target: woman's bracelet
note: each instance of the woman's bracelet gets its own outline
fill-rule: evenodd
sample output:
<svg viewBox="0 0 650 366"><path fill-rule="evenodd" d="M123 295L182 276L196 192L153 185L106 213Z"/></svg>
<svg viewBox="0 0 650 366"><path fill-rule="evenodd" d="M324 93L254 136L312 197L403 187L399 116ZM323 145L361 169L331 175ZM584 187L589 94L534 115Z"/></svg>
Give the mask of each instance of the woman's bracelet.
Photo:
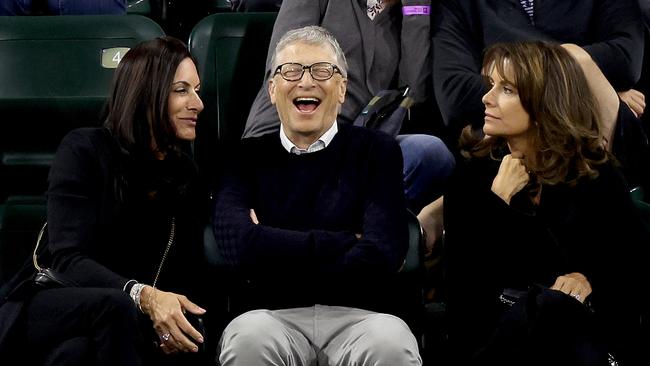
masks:
<svg viewBox="0 0 650 366"><path fill-rule="evenodd" d="M141 294L142 290L146 285L139 283L137 283L132 286L129 294L131 298L140 310L141 311L142 311L141 302Z"/></svg>
<svg viewBox="0 0 650 366"><path fill-rule="evenodd" d="M156 288L154 287L152 287L149 295L146 302L144 302L144 309L150 310L152 308L151 301L152 303L152 299L156 290ZM143 307L141 305L140 310L144 313Z"/></svg>
<svg viewBox="0 0 650 366"><path fill-rule="evenodd" d="M128 280L123 287L123 292L126 292L130 294L130 291L133 285L138 283L137 282L137 281L133 279L129 280Z"/></svg>

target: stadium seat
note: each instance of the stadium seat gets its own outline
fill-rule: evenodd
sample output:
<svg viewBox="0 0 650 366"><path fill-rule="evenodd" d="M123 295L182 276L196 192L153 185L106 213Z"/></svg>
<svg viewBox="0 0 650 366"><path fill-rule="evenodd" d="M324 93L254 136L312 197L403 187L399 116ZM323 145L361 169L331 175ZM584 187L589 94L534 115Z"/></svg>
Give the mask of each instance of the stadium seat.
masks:
<svg viewBox="0 0 650 366"><path fill-rule="evenodd" d="M48 16L0 17L0 108L2 117L0 143L0 203L10 194L42 194L46 187L46 174L54 153L62 137L73 127L99 125L101 111L107 97L114 68L126 49L144 40L164 35L162 29L150 19L139 15L115 16Z"/></svg>
<svg viewBox="0 0 650 366"><path fill-rule="evenodd" d="M208 182L212 182L216 174L215 163L218 153L217 144L232 143L240 140L250 107L263 81L266 55L277 13L216 13L205 18L195 25L190 35L189 42L190 51L197 60L202 84L200 93L205 105L197 125L197 138L195 142L195 156L198 165Z"/></svg>

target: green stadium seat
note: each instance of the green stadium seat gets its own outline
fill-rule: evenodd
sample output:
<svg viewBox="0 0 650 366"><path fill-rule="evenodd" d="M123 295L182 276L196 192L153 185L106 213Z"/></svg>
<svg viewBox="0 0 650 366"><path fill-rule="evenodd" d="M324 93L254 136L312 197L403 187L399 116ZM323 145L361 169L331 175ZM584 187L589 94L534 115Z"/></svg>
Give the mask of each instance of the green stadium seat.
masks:
<svg viewBox="0 0 650 366"><path fill-rule="evenodd" d="M201 93L205 108L199 117L197 128L197 138L195 142L195 157L200 170L204 173L207 180L212 183L217 172L215 161L218 154L217 144L239 142L252 103L263 81L267 50L277 13L217 13L203 19L195 25L190 35L189 42L190 51L197 60L202 84Z"/></svg>
<svg viewBox="0 0 650 366"><path fill-rule="evenodd" d="M128 48L142 41L164 35L162 29L151 19L138 15L116 16L109 15L89 16L38 16L0 17L0 113L3 117L1 122L0 149L0 203L11 194L42 194L46 186L46 174L53 155L62 137L72 128L99 124L101 111L105 102L116 63Z"/></svg>

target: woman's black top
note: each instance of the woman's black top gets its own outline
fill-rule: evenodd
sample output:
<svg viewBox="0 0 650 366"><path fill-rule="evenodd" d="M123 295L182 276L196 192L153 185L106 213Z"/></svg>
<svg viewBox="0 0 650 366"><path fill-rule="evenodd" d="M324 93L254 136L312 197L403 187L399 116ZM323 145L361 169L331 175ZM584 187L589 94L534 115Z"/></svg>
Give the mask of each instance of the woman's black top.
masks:
<svg viewBox="0 0 650 366"><path fill-rule="evenodd" d="M596 179L581 178L575 186L563 184L543 186L539 205L533 205L527 188L513 196L510 206L490 190L501 162L487 158L471 160L460 166L449 191L445 194L444 207L447 307L449 318L449 339L456 355L467 357L484 347L494 332L501 316L502 307L499 297L504 288L524 289L535 284L551 287L558 276L578 271L586 276L593 289L590 300L614 348L628 347L630 330L638 327L642 293L638 289L648 286L647 275L641 273L641 254L650 241L620 173L610 162L598 167L599 175Z"/></svg>

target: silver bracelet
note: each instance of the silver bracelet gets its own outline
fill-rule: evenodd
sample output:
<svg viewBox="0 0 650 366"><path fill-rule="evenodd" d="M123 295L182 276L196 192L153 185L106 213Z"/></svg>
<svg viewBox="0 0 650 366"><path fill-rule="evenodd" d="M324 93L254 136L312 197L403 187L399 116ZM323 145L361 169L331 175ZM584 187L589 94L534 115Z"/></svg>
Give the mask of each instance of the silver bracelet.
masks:
<svg viewBox="0 0 650 366"><path fill-rule="evenodd" d="M134 284L130 291L130 296L138 308L138 309L142 310L140 303L140 297L142 290L146 285L139 283L135 283L137 284Z"/></svg>
<svg viewBox="0 0 650 366"><path fill-rule="evenodd" d="M126 290L130 283L137 283L137 281L133 279L129 280L128 280L123 287L123 292L126 292Z"/></svg>

